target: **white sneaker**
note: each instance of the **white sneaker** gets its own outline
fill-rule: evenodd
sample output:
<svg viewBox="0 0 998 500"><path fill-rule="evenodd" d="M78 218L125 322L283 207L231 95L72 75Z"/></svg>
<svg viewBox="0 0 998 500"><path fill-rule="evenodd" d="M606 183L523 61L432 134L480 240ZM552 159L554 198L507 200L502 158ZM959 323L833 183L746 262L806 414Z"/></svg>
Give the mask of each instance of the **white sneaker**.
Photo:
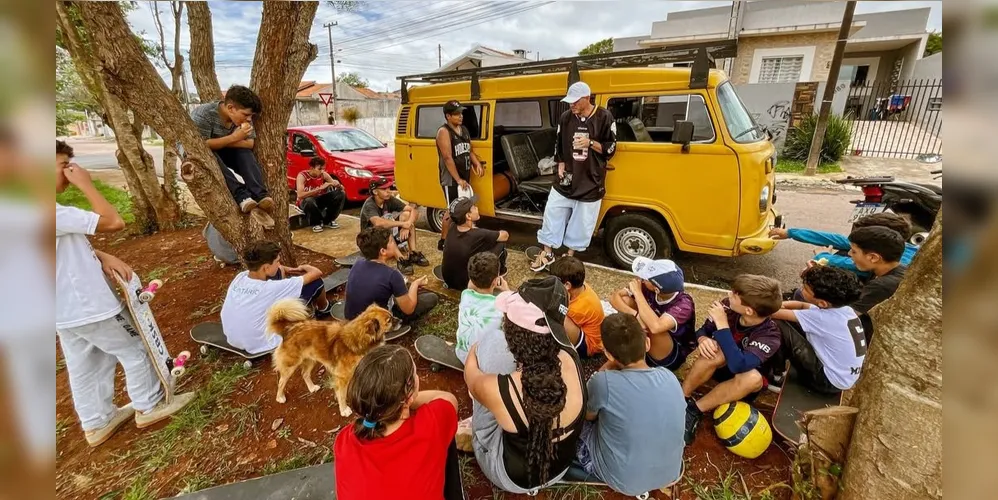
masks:
<svg viewBox="0 0 998 500"><path fill-rule="evenodd" d="M335 221L331 221L328 223L324 224L324 227L332 229L337 229L341 226Z"/></svg>
<svg viewBox="0 0 998 500"><path fill-rule="evenodd" d="M145 428L163 420L173 415L193 400L196 395L192 392L174 395L171 402L168 405L165 401L160 402L157 406L147 412L135 412L135 420L137 428Z"/></svg>
<svg viewBox="0 0 998 500"><path fill-rule="evenodd" d="M108 424L101 428L85 432L85 437L90 447L95 447L100 445L107 441L121 425L129 420L135 412L130 403L117 409Z"/></svg>
<svg viewBox="0 0 998 500"><path fill-rule="evenodd" d="M534 272L540 272L545 270L553 263L555 259L552 253L544 254L546 253L540 253L530 265L530 269Z"/></svg>
<svg viewBox="0 0 998 500"><path fill-rule="evenodd" d="M319 233L323 231L324 229L323 225L316 225L312 227L312 232L315 233Z"/></svg>

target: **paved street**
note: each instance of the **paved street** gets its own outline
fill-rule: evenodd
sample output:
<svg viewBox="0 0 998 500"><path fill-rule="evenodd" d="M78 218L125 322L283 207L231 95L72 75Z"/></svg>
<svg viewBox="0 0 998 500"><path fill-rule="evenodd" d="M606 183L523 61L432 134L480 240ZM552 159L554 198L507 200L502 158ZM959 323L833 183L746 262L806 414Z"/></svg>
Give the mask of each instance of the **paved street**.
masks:
<svg viewBox="0 0 998 500"><path fill-rule="evenodd" d="M119 168L115 153L117 146L113 140L104 141L100 140L71 138L67 141L74 149L76 163L90 170L103 170ZM162 145L145 144L145 149L154 159L157 173L161 178L163 174L162 166L163 150Z"/></svg>

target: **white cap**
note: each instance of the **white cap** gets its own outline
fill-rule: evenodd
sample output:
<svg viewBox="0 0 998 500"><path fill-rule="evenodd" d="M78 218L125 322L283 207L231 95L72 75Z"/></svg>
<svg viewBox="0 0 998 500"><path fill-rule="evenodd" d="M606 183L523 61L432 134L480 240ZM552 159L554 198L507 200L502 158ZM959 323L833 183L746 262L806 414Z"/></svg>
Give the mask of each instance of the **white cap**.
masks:
<svg viewBox="0 0 998 500"><path fill-rule="evenodd" d="M667 259L653 260L643 257L636 257L632 265L632 272L641 279L649 281L663 292L675 292L684 290L684 275L681 269L672 261Z"/></svg>
<svg viewBox="0 0 998 500"><path fill-rule="evenodd" d="M569 87L567 95L561 101L571 104L574 103L583 98L588 98L591 94L591 88L584 82L580 81L573 84Z"/></svg>

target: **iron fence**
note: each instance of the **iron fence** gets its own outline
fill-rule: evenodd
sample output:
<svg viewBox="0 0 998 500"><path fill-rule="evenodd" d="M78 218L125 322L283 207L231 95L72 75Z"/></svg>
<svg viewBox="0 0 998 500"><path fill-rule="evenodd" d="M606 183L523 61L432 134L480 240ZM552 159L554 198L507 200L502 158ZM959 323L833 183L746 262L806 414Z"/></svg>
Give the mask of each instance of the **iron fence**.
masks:
<svg viewBox="0 0 998 500"><path fill-rule="evenodd" d="M882 157L913 158L923 155L942 153L941 129L942 125L942 80L919 79L915 80L894 80L859 82L851 82L843 115L851 124L852 132L850 154L864 156Z"/></svg>

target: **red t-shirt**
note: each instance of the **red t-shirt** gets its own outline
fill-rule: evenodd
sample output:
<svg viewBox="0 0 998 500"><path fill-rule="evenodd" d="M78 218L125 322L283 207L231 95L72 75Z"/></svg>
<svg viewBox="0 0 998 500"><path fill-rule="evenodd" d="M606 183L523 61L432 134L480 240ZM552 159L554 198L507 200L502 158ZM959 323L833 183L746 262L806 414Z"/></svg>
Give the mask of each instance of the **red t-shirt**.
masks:
<svg viewBox="0 0 998 500"><path fill-rule="evenodd" d="M421 406L391 435L370 441L360 440L353 432L353 426L349 425L339 432L334 445L336 484L336 496L338 500L361 500L402 498L414 500L443 500L445 465L449 446L455 436L458 421L456 410L447 400L438 399Z"/></svg>

